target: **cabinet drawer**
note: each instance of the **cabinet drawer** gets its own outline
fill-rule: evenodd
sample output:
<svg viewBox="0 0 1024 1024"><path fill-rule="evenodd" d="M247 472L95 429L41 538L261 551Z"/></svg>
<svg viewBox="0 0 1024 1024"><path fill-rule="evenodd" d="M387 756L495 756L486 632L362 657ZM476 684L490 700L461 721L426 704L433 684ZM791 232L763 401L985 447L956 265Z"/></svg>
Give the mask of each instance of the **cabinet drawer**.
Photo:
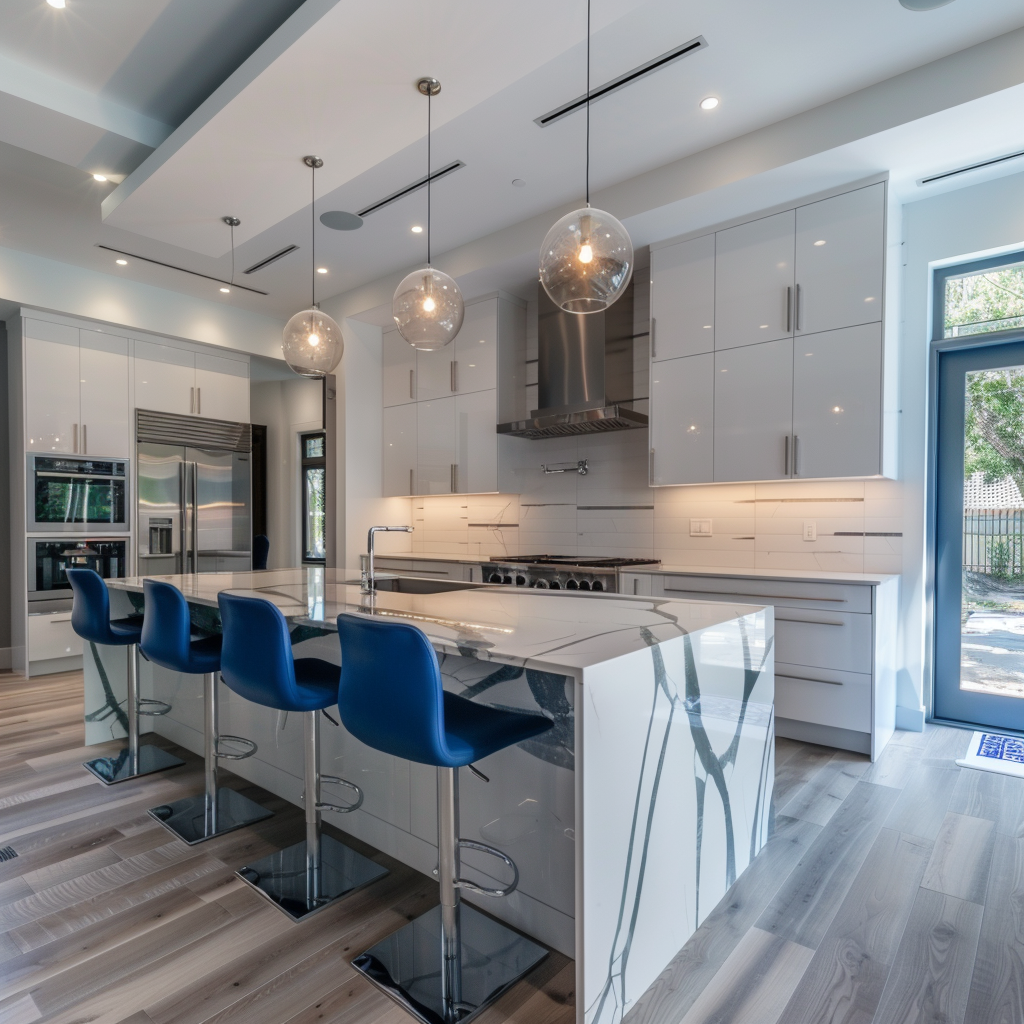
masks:
<svg viewBox="0 0 1024 1024"><path fill-rule="evenodd" d="M775 667L775 706L777 717L863 732L870 732L872 719L871 676L863 674L830 670L809 670L804 667L777 663Z"/></svg>
<svg viewBox="0 0 1024 1024"><path fill-rule="evenodd" d="M775 660L786 664L870 674L872 670L872 628L871 617L866 615L800 610L777 607L775 613Z"/></svg>
<svg viewBox="0 0 1024 1024"><path fill-rule="evenodd" d="M29 618L28 641L30 662L83 655L82 639L74 632L71 623L71 613L31 614Z"/></svg>
<svg viewBox="0 0 1024 1024"><path fill-rule="evenodd" d="M869 613L872 609L872 588L867 585L820 583L799 580L755 579L739 577L703 576L692 574L666 574L661 577L666 597L684 593L702 599L714 599L718 597L784 607L802 607L814 609Z"/></svg>

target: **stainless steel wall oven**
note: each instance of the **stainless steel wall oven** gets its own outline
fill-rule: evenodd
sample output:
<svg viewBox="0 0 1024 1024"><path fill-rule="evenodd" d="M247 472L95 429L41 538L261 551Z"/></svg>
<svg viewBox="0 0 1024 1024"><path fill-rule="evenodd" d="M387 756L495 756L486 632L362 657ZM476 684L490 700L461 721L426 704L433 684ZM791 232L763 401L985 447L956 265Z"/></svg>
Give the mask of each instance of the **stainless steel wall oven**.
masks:
<svg viewBox="0 0 1024 1024"><path fill-rule="evenodd" d="M112 533L125 534L129 532L128 507L128 460L101 460L84 457L29 454L27 470L27 524L29 533L70 533L81 534Z"/></svg>
<svg viewBox="0 0 1024 1024"><path fill-rule="evenodd" d="M45 610L39 605L71 599L71 589L66 574L68 568L90 568L106 579L126 577L129 542L127 538L100 537L87 539L73 538L30 538L28 542L28 599L34 610Z"/></svg>

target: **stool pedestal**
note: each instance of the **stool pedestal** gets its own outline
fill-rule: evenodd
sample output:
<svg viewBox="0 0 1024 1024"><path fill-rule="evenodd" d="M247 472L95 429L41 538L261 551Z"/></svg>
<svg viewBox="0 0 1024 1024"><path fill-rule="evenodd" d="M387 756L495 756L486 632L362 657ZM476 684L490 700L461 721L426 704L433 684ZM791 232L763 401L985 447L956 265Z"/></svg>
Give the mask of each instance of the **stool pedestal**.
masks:
<svg viewBox="0 0 1024 1024"><path fill-rule="evenodd" d="M504 890L487 890L460 879L460 846L468 846L509 860L491 848L459 839L458 769L438 767L438 832L440 904L355 958L352 966L424 1024L457 1024L471 1020L548 955L546 949L459 900L460 887L492 896L506 895L517 883Z"/></svg>
<svg viewBox="0 0 1024 1024"><path fill-rule="evenodd" d="M273 812L230 788L218 788L218 758L241 759L255 754L256 744L239 737L219 735L219 720L218 673L213 672L204 674L204 793L148 809L148 813L190 846L273 816ZM226 754L219 749L222 738L251 745L251 749L239 754Z"/></svg>
<svg viewBox="0 0 1024 1024"><path fill-rule="evenodd" d="M127 694L126 711L128 734L128 746L117 755L94 759L84 763L85 767L107 785L114 784L156 772L183 765L183 760L155 745L140 745L139 717L141 713L138 691L138 646L134 644L127 647Z"/></svg>
<svg viewBox="0 0 1024 1024"><path fill-rule="evenodd" d="M362 795L356 786L332 776L322 776L319 771L319 711L304 712L304 780L305 840L265 857L240 869L236 874L295 921L303 920L354 890L375 881L388 873L386 869L321 831L321 809L330 809L340 812L354 811L362 802ZM325 803L320 800L320 781L337 782L354 789L359 795L356 803L346 806Z"/></svg>

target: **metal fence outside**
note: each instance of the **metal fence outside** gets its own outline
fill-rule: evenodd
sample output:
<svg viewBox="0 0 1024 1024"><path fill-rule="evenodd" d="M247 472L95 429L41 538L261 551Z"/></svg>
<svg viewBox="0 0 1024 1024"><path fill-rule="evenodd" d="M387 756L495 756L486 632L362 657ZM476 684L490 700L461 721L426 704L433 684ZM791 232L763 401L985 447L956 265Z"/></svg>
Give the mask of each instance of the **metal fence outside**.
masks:
<svg viewBox="0 0 1024 1024"><path fill-rule="evenodd" d="M963 540L963 568L968 571L991 575L1008 576L1024 575L1024 509L1018 508L998 509L967 509L964 513Z"/></svg>

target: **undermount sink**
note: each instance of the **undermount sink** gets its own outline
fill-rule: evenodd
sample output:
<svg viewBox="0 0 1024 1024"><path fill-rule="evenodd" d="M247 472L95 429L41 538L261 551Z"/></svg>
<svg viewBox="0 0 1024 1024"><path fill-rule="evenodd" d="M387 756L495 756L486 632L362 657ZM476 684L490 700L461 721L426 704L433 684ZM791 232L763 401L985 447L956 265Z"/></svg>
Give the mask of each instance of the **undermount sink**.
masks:
<svg viewBox="0 0 1024 1024"><path fill-rule="evenodd" d="M480 585L478 584L456 581L422 578L400 577L379 577L375 580L374 589L383 592L393 592L411 594L431 594L471 589ZM361 585L361 580L346 580L346 585Z"/></svg>

